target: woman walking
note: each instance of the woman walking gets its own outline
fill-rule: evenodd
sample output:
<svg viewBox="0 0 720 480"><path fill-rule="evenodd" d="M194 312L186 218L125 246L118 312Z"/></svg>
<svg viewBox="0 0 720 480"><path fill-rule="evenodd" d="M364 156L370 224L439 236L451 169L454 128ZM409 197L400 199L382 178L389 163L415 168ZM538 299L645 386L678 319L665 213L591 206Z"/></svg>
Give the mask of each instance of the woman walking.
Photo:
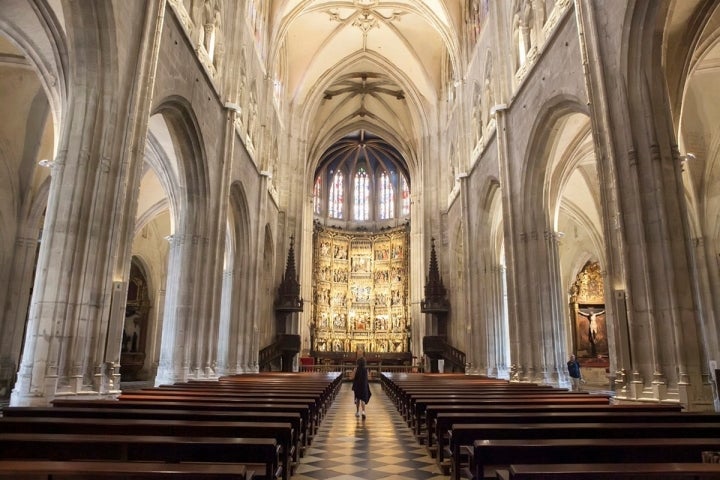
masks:
<svg viewBox="0 0 720 480"><path fill-rule="evenodd" d="M352 389L355 397L356 411L356 417L362 416L363 420L366 416L365 407L371 397L371 393L369 388L368 371L367 371L365 358L362 356L358 358L354 373Z"/></svg>

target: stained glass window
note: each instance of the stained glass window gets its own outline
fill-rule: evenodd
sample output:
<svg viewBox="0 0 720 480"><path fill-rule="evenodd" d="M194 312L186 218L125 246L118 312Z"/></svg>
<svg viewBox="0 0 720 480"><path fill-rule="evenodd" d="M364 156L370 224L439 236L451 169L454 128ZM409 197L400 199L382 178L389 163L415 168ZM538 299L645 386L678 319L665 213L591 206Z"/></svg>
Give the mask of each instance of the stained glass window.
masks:
<svg viewBox="0 0 720 480"><path fill-rule="evenodd" d="M394 217L394 191L390 176L388 175L387 171L383 171L380 177L378 193L379 195L379 218L382 220L390 219Z"/></svg>
<svg viewBox="0 0 720 480"><path fill-rule="evenodd" d="M321 205L322 197L321 199L322 189L322 180L321 176L317 176L313 191L313 203L314 213L319 215L321 212Z"/></svg>
<svg viewBox="0 0 720 480"><path fill-rule="evenodd" d="M342 171L338 171L334 176L330 189L329 196L329 214L331 218L343 219L343 201L344 197L343 180L343 175Z"/></svg>
<svg viewBox="0 0 720 480"><path fill-rule="evenodd" d="M402 210L402 216L406 216L410 215L410 194L409 187L405 178L406 177L402 177L402 206L401 204Z"/></svg>
<svg viewBox="0 0 720 480"><path fill-rule="evenodd" d="M354 219L357 221L369 220L369 199L370 195L369 182L369 178L367 173L363 167L360 167L355 175L354 184L354 202L353 206L354 210Z"/></svg>

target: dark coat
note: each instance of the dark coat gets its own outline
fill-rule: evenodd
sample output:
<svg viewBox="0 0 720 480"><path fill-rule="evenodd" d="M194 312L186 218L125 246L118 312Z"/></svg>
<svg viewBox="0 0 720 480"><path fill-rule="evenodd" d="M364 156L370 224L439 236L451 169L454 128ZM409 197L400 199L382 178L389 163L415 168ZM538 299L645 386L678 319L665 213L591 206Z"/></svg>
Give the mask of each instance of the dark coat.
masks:
<svg viewBox="0 0 720 480"><path fill-rule="evenodd" d="M567 362L568 372L570 377L575 378L581 378L580 368L580 364L576 360L572 360Z"/></svg>
<svg viewBox="0 0 720 480"><path fill-rule="evenodd" d="M357 362L352 388L356 400L360 400L367 404L370 400L371 394L369 387L368 374L364 357L360 357Z"/></svg>

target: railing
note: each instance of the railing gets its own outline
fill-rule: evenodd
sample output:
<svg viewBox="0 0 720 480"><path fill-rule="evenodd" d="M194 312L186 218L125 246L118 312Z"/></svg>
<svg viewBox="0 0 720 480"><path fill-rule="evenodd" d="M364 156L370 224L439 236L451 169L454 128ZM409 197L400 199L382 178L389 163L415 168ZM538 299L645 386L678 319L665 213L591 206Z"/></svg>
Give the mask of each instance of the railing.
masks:
<svg viewBox="0 0 720 480"><path fill-rule="evenodd" d="M264 371L269 368L271 363L275 360L281 356L282 352L279 346L279 342L275 342L260 350L259 355L259 370Z"/></svg>
<svg viewBox="0 0 720 480"><path fill-rule="evenodd" d="M350 374L355 367L355 363L343 363L345 364L325 365L302 365L299 367L301 372L318 372L322 373L337 372L342 372L347 380L349 378ZM369 365L367 368L370 374L371 378L378 378L381 373L407 373L420 371L418 366L392 365Z"/></svg>
<svg viewBox="0 0 720 480"><path fill-rule="evenodd" d="M300 348L300 336L292 334L278 334L277 341L261 349L259 353L259 367L260 371L264 371L270 367L271 363L280 358L285 354L288 353L292 355L299 352Z"/></svg>
<svg viewBox="0 0 720 480"><path fill-rule="evenodd" d="M454 370L464 372L466 364L466 357L464 353L447 343L444 337L440 336L425 336L423 339L423 345L424 353L434 359L443 359L452 366Z"/></svg>

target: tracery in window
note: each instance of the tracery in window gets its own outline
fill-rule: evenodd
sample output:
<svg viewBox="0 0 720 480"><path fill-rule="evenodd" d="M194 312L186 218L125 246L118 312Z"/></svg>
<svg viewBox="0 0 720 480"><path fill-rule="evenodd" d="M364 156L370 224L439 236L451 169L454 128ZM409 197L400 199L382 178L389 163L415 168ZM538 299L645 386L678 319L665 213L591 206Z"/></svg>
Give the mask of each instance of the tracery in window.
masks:
<svg viewBox="0 0 720 480"><path fill-rule="evenodd" d="M343 219L343 206L344 200L343 177L342 171L338 171L334 176L330 189L328 206L329 210L329 216L338 219Z"/></svg>
<svg viewBox="0 0 720 480"><path fill-rule="evenodd" d="M406 216L410 215L410 192L408 184L405 178L406 177L402 177L402 211L401 215Z"/></svg>
<svg viewBox="0 0 720 480"><path fill-rule="evenodd" d="M354 200L353 204L354 214L354 220L359 221L364 221L369 219L369 199L370 195L369 180L368 174L364 168L360 167L355 175L354 182Z"/></svg>
<svg viewBox="0 0 720 480"><path fill-rule="evenodd" d="M394 217L395 205L394 189L387 171L383 171L380 176L378 193L379 199L379 216L381 220L386 220Z"/></svg>
<svg viewBox="0 0 720 480"><path fill-rule="evenodd" d="M335 228L355 228L365 231L396 226L403 222L409 221L410 209L410 181L406 162L398 150L380 137L363 130L359 130L344 137L328 147L319 160L314 179L312 195L313 213L315 220Z"/></svg>
<svg viewBox="0 0 720 480"><path fill-rule="evenodd" d="M321 198L322 190L322 179L320 175L316 179L313 191L313 209L314 213L319 215L321 212L321 208L322 196Z"/></svg>

